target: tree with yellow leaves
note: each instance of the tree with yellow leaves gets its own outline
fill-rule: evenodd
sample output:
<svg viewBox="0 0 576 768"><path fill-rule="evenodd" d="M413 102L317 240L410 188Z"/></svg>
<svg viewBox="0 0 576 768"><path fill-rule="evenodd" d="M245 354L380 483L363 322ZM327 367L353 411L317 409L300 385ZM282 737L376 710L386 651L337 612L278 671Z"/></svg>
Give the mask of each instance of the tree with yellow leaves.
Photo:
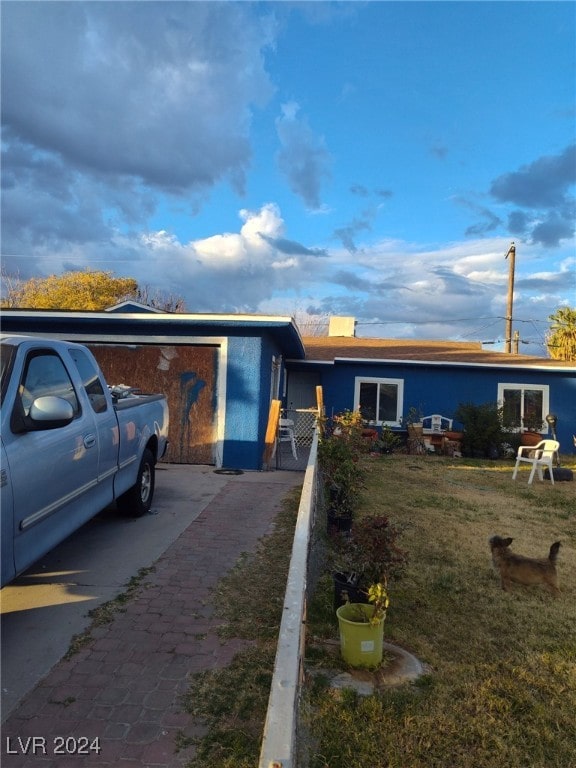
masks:
<svg viewBox="0 0 576 768"><path fill-rule="evenodd" d="M72 271L43 278L32 278L24 281L2 270L3 294L1 304L3 308L43 309L89 311L101 311L124 300L133 300L167 312L185 312L184 300L180 297L165 294L161 291L152 289L147 286L140 287L135 279L115 277L111 271L94 271L87 269L83 271Z"/></svg>
<svg viewBox="0 0 576 768"><path fill-rule="evenodd" d="M36 309L101 310L107 308L136 293L138 286L137 281L132 278L116 278L111 271L94 271L87 269L83 271L72 271L43 278L32 278L26 281L13 280L1 302L4 307Z"/></svg>

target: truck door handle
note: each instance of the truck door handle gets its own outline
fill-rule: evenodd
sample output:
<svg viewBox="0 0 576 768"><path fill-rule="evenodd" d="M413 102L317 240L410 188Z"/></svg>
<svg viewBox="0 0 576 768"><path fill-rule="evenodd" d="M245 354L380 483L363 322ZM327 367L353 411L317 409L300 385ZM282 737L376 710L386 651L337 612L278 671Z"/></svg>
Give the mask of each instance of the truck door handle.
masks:
<svg viewBox="0 0 576 768"><path fill-rule="evenodd" d="M90 448L94 447L96 444L96 438L94 434L89 434L84 437L83 441L85 448L89 449Z"/></svg>

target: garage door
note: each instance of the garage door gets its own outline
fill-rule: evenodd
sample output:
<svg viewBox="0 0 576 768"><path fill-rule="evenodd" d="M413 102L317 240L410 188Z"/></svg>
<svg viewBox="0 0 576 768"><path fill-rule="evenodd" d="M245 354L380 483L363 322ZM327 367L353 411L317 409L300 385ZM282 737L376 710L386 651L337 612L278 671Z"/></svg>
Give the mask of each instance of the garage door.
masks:
<svg viewBox="0 0 576 768"><path fill-rule="evenodd" d="M170 412L169 446L165 460L173 463L214 464L216 433L216 388L217 364L219 348L215 346L194 346L90 344L90 348L97 360L109 384L124 384L138 388L144 393L162 393L167 396Z"/></svg>

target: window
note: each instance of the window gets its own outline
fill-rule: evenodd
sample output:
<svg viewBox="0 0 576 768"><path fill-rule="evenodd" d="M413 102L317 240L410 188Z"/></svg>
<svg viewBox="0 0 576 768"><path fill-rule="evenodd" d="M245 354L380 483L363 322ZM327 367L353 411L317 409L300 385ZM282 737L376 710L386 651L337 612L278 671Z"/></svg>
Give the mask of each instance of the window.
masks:
<svg viewBox="0 0 576 768"><path fill-rule="evenodd" d="M369 422L378 425L386 424L394 427L400 423L403 410L403 379L356 378L355 383L354 408L360 410L364 419Z"/></svg>
<svg viewBox="0 0 576 768"><path fill-rule="evenodd" d="M72 382L64 365L58 355L51 353L32 353L28 359L24 375L19 390L24 414L28 415L32 403L36 398L44 396L57 396L65 399L72 405L75 417L79 413L80 408Z"/></svg>
<svg viewBox="0 0 576 768"><path fill-rule="evenodd" d="M545 418L549 411L549 386L541 385L509 383L498 384L498 401L503 409L504 424L512 428L541 432L545 427Z"/></svg>
<svg viewBox="0 0 576 768"><path fill-rule="evenodd" d="M86 353L82 350L73 348L69 348L69 352L75 363L82 379L85 390L93 409L97 414L107 410L107 403L98 369L94 365Z"/></svg>

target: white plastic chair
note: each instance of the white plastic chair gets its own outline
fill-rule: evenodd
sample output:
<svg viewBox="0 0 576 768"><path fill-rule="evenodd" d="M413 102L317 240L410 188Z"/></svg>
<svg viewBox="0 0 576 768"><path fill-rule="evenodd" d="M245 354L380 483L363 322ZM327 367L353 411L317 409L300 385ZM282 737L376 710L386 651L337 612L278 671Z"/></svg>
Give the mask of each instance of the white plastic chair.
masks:
<svg viewBox="0 0 576 768"><path fill-rule="evenodd" d="M445 444L444 432L452 429L453 420L438 414L433 414L422 418L424 440L426 449L430 448L437 452L443 452L444 442Z"/></svg>
<svg viewBox="0 0 576 768"><path fill-rule="evenodd" d="M285 419L279 418L278 438L278 442L291 442L292 455L296 461L298 458L294 427L294 421L291 419Z"/></svg>
<svg viewBox="0 0 576 768"><path fill-rule="evenodd" d="M435 433L452 430L453 420L438 414L435 414L423 417L422 420L424 434Z"/></svg>
<svg viewBox="0 0 576 768"><path fill-rule="evenodd" d="M547 439L539 442L536 446L520 446L518 452L512 479L515 480L517 475L518 469L521 462L531 464L532 468L528 480L528 484L532 483L536 470L538 473L539 480L543 482L543 467L548 467L550 479L554 485L553 462L555 457L559 449L560 445L558 441ZM525 455L525 452L533 454L531 456Z"/></svg>

